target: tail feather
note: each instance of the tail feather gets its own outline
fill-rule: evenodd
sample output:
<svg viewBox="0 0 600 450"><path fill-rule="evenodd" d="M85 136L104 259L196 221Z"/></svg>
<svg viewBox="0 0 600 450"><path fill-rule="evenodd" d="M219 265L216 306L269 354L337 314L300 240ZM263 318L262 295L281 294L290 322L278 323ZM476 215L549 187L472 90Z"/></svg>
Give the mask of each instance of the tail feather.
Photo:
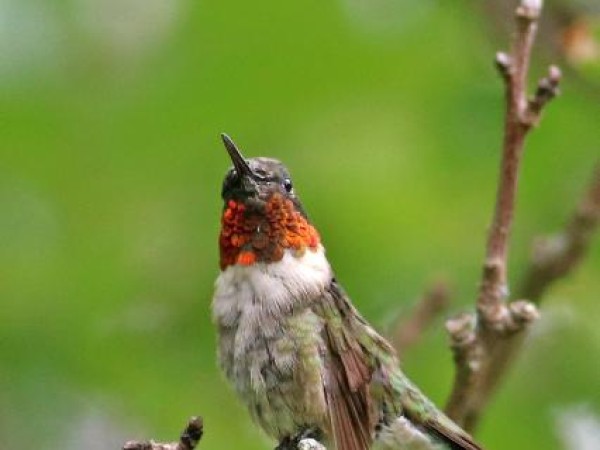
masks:
<svg viewBox="0 0 600 450"><path fill-rule="evenodd" d="M453 450L483 450L483 448L478 444L466 433L459 429L451 429L443 425L441 422L432 420L424 424L427 429L448 443Z"/></svg>

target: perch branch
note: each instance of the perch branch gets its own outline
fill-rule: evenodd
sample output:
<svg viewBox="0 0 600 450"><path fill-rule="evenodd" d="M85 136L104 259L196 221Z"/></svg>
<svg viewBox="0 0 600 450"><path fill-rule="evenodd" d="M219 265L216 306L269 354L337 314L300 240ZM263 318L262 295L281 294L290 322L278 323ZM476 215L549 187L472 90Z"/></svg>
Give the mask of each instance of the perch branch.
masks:
<svg viewBox="0 0 600 450"><path fill-rule="evenodd" d="M448 306L450 298L450 289L446 281L438 280L428 288L410 316L404 320L400 320L393 326L391 336L391 341L399 356L405 353L408 348L412 347L415 343L419 341L425 331L430 327L433 322Z"/></svg>
<svg viewBox="0 0 600 450"><path fill-rule="evenodd" d="M523 301L508 303L507 265L509 236L513 218L519 171L525 139L528 133L539 121L543 107L557 94L561 75L559 69L553 65L549 70L548 75L539 82L537 91L532 99L527 99L526 88L531 51L542 7L542 0L522 0L515 11L516 33L510 54L499 52L496 57L496 66L504 82L506 107L504 122L504 138L500 174L494 215L488 236L487 247L477 301L476 316L464 315L447 322L456 366L456 373L451 394L446 408L447 414L468 431L473 430L489 397L490 376L496 351L507 340L523 331L537 316L537 310L533 304Z"/></svg>
<svg viewBox="0 0 600 450"><path fill-rule="evenodd" d="M194 450L202 437L203 433L203 422L201 417L191 417L178 442L168 443L158 443L154 441L129 441L123 446L123 450Z"/></svg>
<svg viewBox="0 0 600 450"><path fill-rule="evenodd" d="M204 432L203 421L201 417L191 417L186 427L182 433L178 442L166 443L160 443L153 440L145 441L129 441L124 444L121 450L194 450L198 444L202 437ZM297 450L327 450L326 447L315 440L309 438L300 440L297 446Z"/></svg>

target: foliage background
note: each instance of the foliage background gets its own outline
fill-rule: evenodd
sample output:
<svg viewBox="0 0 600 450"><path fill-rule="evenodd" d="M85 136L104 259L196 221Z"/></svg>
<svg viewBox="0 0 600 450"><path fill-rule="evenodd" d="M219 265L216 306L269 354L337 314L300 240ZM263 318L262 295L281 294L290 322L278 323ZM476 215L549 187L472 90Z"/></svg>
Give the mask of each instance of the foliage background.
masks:
<svg viewBox="0 0 600 450"><path fill-rule="evenodd" d="M190 414L203 414L207 429L202 449L263 449L273 447L252 425L215 367L215 338L209 311L213 282L216 277L221 178L229 164L217 135L226 130L250 156L269 155L286 161L312 219L319 228L339 278L366 317L383 330L397 313L407 313L433 275L442 273L455 284L454 312L469 308L473 303L494 196L501 134L502 86L490 62L496 50L507 46L506 17L489 17L479 2L308 0L302 2L211 0L1 0L0 13L0 448L115 449L128 437L174 438ZM575 435L583 429L588 443L600 437L600 247L597 241L583 267L551 290L532 339L489 411L478 437L490 448L583 448ZM547 109L542 127L531 135L526 154L513 239L511 272L515 283L525 264L533 236L558 229L574 206L598 157L600 108L597 71L585 76L568 68L561 98ZM444 404L453 373L441 319L424 341L404 358L404 369L439 404ZM534 73L555 57L548 36L540 40Z"/></svg>

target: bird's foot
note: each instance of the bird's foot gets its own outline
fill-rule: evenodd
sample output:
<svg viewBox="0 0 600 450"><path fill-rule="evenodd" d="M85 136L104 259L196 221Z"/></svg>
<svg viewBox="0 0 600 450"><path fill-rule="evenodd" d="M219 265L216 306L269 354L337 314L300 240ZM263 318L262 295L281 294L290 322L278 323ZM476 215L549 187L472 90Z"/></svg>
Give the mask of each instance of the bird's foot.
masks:
<svg viewBox="0 0 600 450"><path fill-rule="evenodd" d="M300 440L297 447L297 450L326 450L326 447L324 446L318 441L314 439L310 438L307 438Z"/></svg>
<svg viewBox="0 0 600 450"><path fill-rule="evenodd" d="M301 432L294 436L284 438L274 450L325 450L325 447L318 441L322 438L322 434L319 429L311 428L304 428Z"/></svg>

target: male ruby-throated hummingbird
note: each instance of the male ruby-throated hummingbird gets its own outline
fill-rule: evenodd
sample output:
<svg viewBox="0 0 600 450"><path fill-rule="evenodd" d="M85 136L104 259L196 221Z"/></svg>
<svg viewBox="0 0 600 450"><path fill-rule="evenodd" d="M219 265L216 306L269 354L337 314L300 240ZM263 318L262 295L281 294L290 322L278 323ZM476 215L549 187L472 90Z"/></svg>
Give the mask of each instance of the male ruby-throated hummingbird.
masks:
<svg viewBox="0 0 600 450"><path fill-rule="evenodd" d="M328 261L319 234L308 218L295 191L288 171L280 161L268 158L245 159L228 136L221 135L234 166L226 174L222 189L224 204L219 242L221 272L217 279L213 301L213 317L218 329L219 363L238 395L247 406L254 421L279 443L278 449L292 449L304 438L316 439L332 450L415 450L446 449L482 450L471 437L437 409L401 371L393 348L360 315L336 279Z"/></svg>

